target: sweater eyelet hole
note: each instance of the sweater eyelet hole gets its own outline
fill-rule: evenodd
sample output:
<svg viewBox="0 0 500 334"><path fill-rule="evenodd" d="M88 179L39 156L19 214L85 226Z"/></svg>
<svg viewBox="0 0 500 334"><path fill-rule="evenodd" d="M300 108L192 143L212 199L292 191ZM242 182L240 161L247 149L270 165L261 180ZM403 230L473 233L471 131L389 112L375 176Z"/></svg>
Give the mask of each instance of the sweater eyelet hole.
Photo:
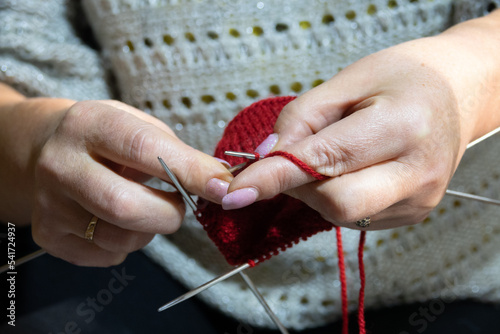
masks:
<svg viewBox="0 0 500 334"><path fill-rule="evenodd" d="M308 21L300 21L299 24L300 28L301 28L305 30L310 29L311 27L311 23Z"/></svg>
<svg viewBox="0 0 500 334"><path fill-rule="evenodd" d="M188 97L182 97L181 100L182 104L188 108L191 108L192 104L191 99Z"/></svg>
<svg viewBox="0 0 500 334"><path fill-rule="evenodd" d="M249 97L253 98L257 98L259 95L259 94L256 90L252 89L250 89L246 91L246 95Z"/></svg>
<svg viewBox="0 0 500 334"><path fill-rule="evenodd" d="M196 39L194 35L195 34L193 34L190 32L186 32L185 35L184 35L187 40L192 43L196 41Z"/></svg>
<svg viewBox="0 0 500 334"><path fill-rule="evenodd" d="M349 20L354 20L356 17L356 12L354 10L350 10L345 13L345 17Z"/></svg>
<svg viewBox="0 0 500 334"><path fill-rule="evenodd" d="M232 27L229 31L229 34L234 37L237 38L241 37L240 36L240 35L239 31L233 28Z"/></svg>
<svg viewBox="0 0 500 334"><path fill-rule="evenodd" d="M330 14L325 14L322 19L322 23L326 25L330 25L329 24L334 22L335 20L334 16Z"/></svg>
<svg viewBox="0 0 500 334"><path fill-rule="evenodd" d="M272 94L277 95L279 95L281 92L280 87L277 85L271 85L269 88L269 90Z"/></svg>
<svg viewBox="0 0 500 334"><path fill-rule="evenodd" d="M263 28L259 26L254 26L252 30L252 33L257 36L261 36L264 32Z"/></svg>
<svg viewBox="0 0 500 334"><path fill-rule="evenodd" d="M148 47L150 48L154 46L154 44L151 39L150 39L146 37L145 39L144 37L144 44Z"/></svg>
<svg viewBox="0 0 500 334"><path fill-rule="evenodd" d="M283 23L280 23L276 24L275 28L277 32L282 32L287 31L289 27L288 26L288 25Z"/></svg>
<svg viewBox="0 0 500 334"><path fill-rule="evenodd" d="M395 0L389 0L387 4L388 8L393 9L397 7L398 5L397 1Z"/></svg>
<svg viewBox="0 0 500 334"><path fill-rule="evenodd" d="M372 15L373 15L377 12L377 8L376 5L372 4L370 4L367 9L367 14Z"/></svg>
<svg viewBox="0 0 500 334"><path fill-rule="evenodd" d="M237 97L234 93L230 92L227 92L226 95L226 99L231 100L229 101L233 101L237 99Z"/></svg>
<svg viewBox="0 0 500 334"><path fill-rule="evenodd" d="M163 35L163 39L164 43L170 46L174 43L175 40L171 35L167 34L165 35Z"/></svg>

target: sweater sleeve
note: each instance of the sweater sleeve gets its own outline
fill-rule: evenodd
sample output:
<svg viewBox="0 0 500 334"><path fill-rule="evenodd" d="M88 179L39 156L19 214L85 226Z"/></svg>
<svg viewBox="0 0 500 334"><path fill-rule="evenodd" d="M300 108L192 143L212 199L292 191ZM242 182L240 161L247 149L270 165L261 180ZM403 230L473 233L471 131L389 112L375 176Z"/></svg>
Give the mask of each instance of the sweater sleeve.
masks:
<svg viewBox="0 0 500 334"><path fill-rule="evenodd" d="M467 20L483 16L488 14L498 8L500 8L500 0L454 0L454 7L453 24L459 23Z"/></svg>
<svg viewBox="0 0 500 334"><path fill-rule="evenodd" d="M106 81L106 72L97 50L84 43L78 35L77 26L72 18L84 19L83 11L79 10L78 1L50 0L41 1L33 0L5 0L0 6L0 80L28 96L45 96L69 98L78 100L93 99L105 99L110 98L110 90Z"/></svg>

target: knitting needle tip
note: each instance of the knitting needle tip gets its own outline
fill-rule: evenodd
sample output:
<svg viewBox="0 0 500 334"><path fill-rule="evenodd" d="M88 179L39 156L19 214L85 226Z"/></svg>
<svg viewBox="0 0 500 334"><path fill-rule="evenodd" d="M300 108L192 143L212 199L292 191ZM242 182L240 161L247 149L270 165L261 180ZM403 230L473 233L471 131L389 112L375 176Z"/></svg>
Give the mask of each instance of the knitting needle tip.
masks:
<svg viewBox="0 0 500 334"><path fill-rule="evenodd" d="M161 312L183 301L186 299L190 298L190 296L186 297L187 296L183 295L179 297L166 304L159 308L158 307L158 312Z"/></svg>
<svg viewBox="0 0 500 334"><path fill-rule="evenodd" d="M162 306L158 310L159 313L175 305L196 295L216 284L242 271L250 266L250 264L246 263L239 266L228 272L227 273L215 278L212 280L186 293Z"/></svg>
<svg viewBox="0 0 500 334"><path fill-rule="evenodd" d="M252 160L254 160L256 159L256 155L251 153L242 152L230 151L225 151L224 154L226 155L238 157L244 158Z"/></svg>
<svg viewBox="0 0 500 334"><path fill-rule="evenodd" d="M228 171L232 174L233 174L241 169L247 165L247 162L245 162L240 164L239 164L228 168Z"/></svg>

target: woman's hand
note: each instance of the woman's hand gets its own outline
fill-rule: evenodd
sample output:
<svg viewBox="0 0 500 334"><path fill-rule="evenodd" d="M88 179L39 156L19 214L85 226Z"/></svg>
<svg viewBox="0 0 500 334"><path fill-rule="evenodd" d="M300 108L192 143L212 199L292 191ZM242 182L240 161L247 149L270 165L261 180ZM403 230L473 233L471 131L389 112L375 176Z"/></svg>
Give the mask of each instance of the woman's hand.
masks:
<svg viewBox="0 0 500 334"><path fill-rule="evenodd" d="M230 209L243 207L257 200L269 198L283 192L301 200L322 214L324 218L339 226L358 228L353 222L371 216L372 222L368 229L384 229L420 222L440 201L468 143L472 140L500 125L500 57L500 42L496 33L500 27L499 12L488 17L463 24L451 29L440 36L412 41L371 55L353 64L328 81L291 102L283 110L277 122L274 134L257 149L259 153L266 154L275 142L274 150L282 150L293 154L318 172L331 178L320 183L285 158L272 157L253 164L234 179L229 188L230 193L223 199L223 208Z"/></svg>
<svg viewBox="0 0 500 334"><path fill-rule="evenodd" d="M7 190L12 190L9 207L3 206L3 219L15 222L31 221L34 241L51 254L78 265L107 266L122 262L128 253L144 247L156 233L173 233L179 228L185 211L183 200L178 193L169 193L145 186L141 183L152 176L169 180L156 157L161 156L173 171L187 190L194 194L219 203L232 177L223 165L214 159L182 143L164 123L128 105L115 101L94 101L78 102L56 99L25 99L6 108L2 114L2 126L18 129L2 136L8 140L2 144L2 156L10 162L10 166L4 166L1 180L3 185L2 197L9 197ZM84 235L88 225L94 215L99 218L92 243L85 240ZM15 153L7 144L17 147L22 154L17 157ZM8 176L19 183L19 190L14 187Z"/></svg>

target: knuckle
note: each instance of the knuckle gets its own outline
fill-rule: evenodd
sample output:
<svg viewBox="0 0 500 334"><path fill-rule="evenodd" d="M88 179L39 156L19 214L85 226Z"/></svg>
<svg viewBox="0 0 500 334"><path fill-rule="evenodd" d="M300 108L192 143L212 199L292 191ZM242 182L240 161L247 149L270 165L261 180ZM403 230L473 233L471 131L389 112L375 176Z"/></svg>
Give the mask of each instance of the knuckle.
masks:
<svg viewBox="0 0 500 334"><path fill-rule="evenodd" d="M130 134L127 136L125 136L124 144L124 152L127 156L130 161L138 162L142 162L144 159L144 155L149 155L145 157L148 158L152 149L160 145L157 138L151 135L152 131L152 126L148 123L144 123L130 130Z"/></svg>
<svg viewBox="0 0 500 334"><path fill-rule="evenodd" d="M179 211L175 210L176 212L166 219L167 223L163 222L161 225L161 229L162 233L167 234L172 234L176 232L181 226L183 219L183 218L179 213Z"/></svg>
<svg viewBox="0 0 500 334"><path fill-rule="evenodd" d="M80 133L82 130L82 124L85 124L89 118L93 116L92 110L93 104L86 101L77 102L67 110L58 127L56 131L71 134Z"/></svg>
<svg viewBox="0 0 500 334"><path fill-rule="evenodd" d="M349 195L348 191L341 194L337 194L336 196L325 196L326 202L324 215L326 215L329 219L342 224L349 223L356 221L361 218L362 213L358 204L353 201L353 197Z"/></svg>
<svg viewBox="0 0 500 334"><path fill-rule="evenodd" d="M111 186L108 190L103 193L102 209L105 213L106 220L110 221L111 223L126 222L133 220L137 218L137 212L136 201L134 193L123 184Z"/></svg>
<svg viewBox="0 0 500 334"><path fill-rule="evenodd" d="M189 191L200 192L198 184L200 180L199 177L206 174L206 165L202 164L199 159L197 155L186 154L186 157L184 157L182 164L173 164L171 168L172 171L184 188L185 188ZM175 157L173 152L172 155L169 157L172 162Z"/></svg>
<svg viewBox="0 0 500 334"><path fill-rule="evenodd" d="M310 161L311 167L321 174L329 176L335 176L344 174L348 168L347 164L350 161L351 155L343 146L333 140L327 140L318 136L312 136L310 144L311 150L308 151L308 156L306 161Z"/></svg>
<svg viewBox="0 0 500 334"><path fill-rule="evenodd" d="M56 158L57 153L52 144L52 140L50 138L47 143L43 147L35 164L34 168L35 176L37 181L42 180L57 179L57 175L61 173L62 168L60 168L59 163L61 160Z"/></svg>
<svg viewBox="0 0 500 334"><path fill-rule="evenodd" d="M35 197L35 202L34 209L32 217L32 235L34 242L38 245L43 248L52 245L55 238L59 235L58 231L54 231L54 223L53 219L49 218L46 213L50 211L47 204L45 200L45 196L39 195Z"/></svg>

